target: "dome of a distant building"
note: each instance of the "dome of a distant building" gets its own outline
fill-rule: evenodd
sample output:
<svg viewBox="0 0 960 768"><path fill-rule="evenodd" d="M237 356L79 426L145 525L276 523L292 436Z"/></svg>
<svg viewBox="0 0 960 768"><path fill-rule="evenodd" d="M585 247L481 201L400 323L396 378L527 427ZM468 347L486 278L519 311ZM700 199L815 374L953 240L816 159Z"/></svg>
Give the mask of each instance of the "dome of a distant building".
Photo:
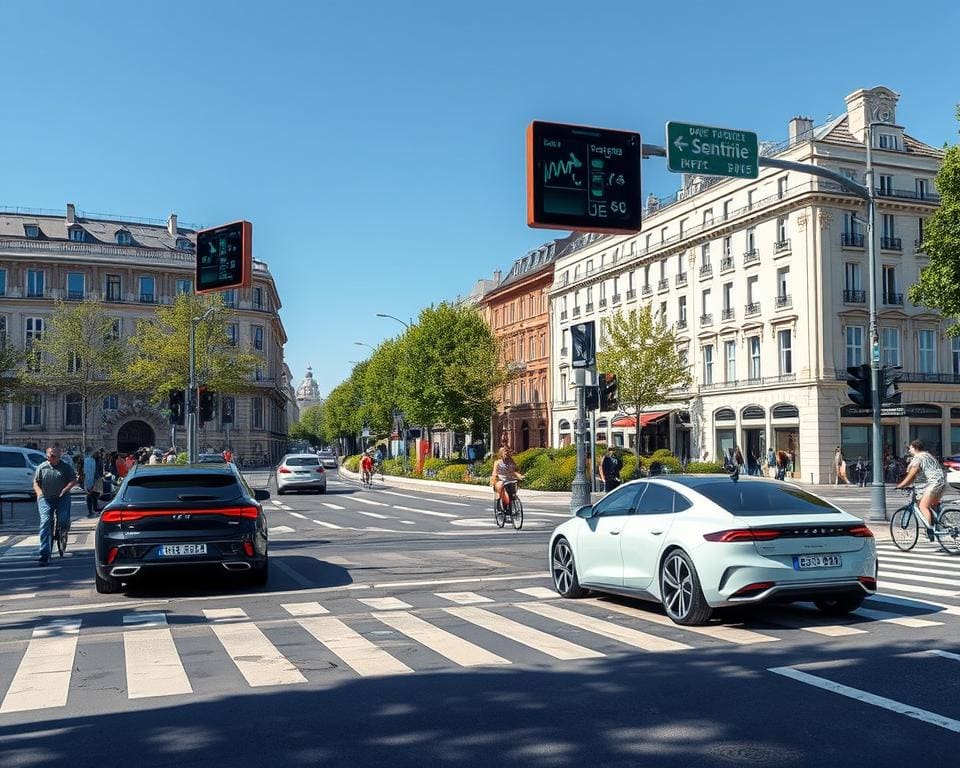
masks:
<svg viewBox="0 0 960 768"><path fill-rule="evenodd" d="M320 402L319 388L313 377L312 367L308 366L306 374L300 383L296 390L296 401L301 408Z"/></svg>

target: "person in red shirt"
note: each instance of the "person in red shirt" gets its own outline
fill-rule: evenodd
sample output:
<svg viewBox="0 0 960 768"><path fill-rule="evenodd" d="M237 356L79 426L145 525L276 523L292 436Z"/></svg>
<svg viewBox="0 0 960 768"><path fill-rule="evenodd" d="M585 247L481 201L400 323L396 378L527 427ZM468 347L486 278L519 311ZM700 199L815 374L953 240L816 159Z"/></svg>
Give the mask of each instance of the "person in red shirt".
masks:
<svg viewBox="0 0 960 768"><path fill-rule="evenodd" d="M231 450L228 448L223 451L223 455L224 459L227 463L231 463L233 459L233 455Z"/></svg>
<svg viewBox="0 0 960 768"><path fill-rule="evenodd" d="M362 479L364 483L369 483L372 479L372 474L374 463L372 457L366 452L361 459L360 463Z"/></svg>
<svg viewBox="0 0 960 768"><path fill-rule="evenodd" d="M129 467L124 456L118 455L115 464L115 468L117 477L122 480L128 472Z"/></svg>

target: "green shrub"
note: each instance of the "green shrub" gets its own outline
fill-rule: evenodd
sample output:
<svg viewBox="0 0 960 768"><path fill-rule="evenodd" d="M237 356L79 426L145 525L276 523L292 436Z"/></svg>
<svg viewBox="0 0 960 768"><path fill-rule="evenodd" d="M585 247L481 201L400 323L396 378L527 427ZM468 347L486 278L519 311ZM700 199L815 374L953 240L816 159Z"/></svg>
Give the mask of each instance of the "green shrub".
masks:
<svg viewBox="0 0 960 768"><path fill-rule="evenodd" d="M572 443L568 445L553 451L553 457L561 459L576 455L576 445Z"/></svg>
<svg viewBox="0 0 960 768"><path fill-rule="evenodd" d="M659 462L665 469L671 473L677 474L682 472L682 466L679 460L668 451L660 450L649 456L641 457L640 461L642 466L645 471L649 471L650 465L655 462Z"/></svg>
<svg viewBox="0 0 960 768"><path fill-rule="evenodd" d="M488 482L493 470L493 458L475 463L473 473L476 478L485 478Z"/></svg>
<svg viewBox="0 0 960 768"><path fill-rule="evenodd" d="M455 482L460 483L465 481L466 477L466 465L462 463L456 463L441 468L437 474L437 480L445 482Z"/></svg>
<svg viewBox="0 0 960 768"><path fill-rule="evenodd" d="M404 463L402 458L395 458L393 459L387 459L383 461L383 470L385 475L396 476L401 476L405 474L404 469Z"/></svg>
<svg viewBox="0 0 960 768"><path fill-rule="evenodd" d="M344 468L351 472L357 473L359 470L360 455L347 456L343 461Z"/></svg>
<svg viewBox="0 0 960 768"><path fill-rule="evenodd" d="M625 453L621 456L622 464L620 478L624 481L632 479L635 470L637 465L637 458L635 454L631 453Z"/></svg>
<svg viewBox="0 0 960 768"><path fill-rule="evenodd" d="M424 477L435 477L440 470L447 466L448 462L443 459L429 457L424 460L422 473Z"/></svg>
<svg viewBox="0 0 960 768"><path fill-rule="evenodd" d="M531 483L535 483L552 470L554 463L547 454L543 452L535 458L535 459L523 473L525 474L524 487L532 487Z"/></svg>
<svg viewBox="0 0 960 768"><path fill-rule="evenodd" d="M724 473L723 463L718 462L710 462L692 461L687 464L686 472L690 474L701 474Z"/></svg>
<svg viewBox="0 0 960 768"><path fill-rule="evenodd" d="M177 455L175 463L179 465L184 465L188 463L188 456L187 452L182 452Z"/></svg>
<svg viewBox="0 0 960 768"><path fill-rule="evenodd" d="M515 455L514 459L520 473L525 474L537 459L547 453L547 449L541 448L532 448Z"/></svg>
<svg viewBox="0 0 960 768"><path fill-rule="evenodd" d="M525 487L535 490L548 491L569 491L572 483L572 475L569 477L562 472L557 464L551 463L545 472L544 472L534 481L529 483L525 483Z"/></svg>

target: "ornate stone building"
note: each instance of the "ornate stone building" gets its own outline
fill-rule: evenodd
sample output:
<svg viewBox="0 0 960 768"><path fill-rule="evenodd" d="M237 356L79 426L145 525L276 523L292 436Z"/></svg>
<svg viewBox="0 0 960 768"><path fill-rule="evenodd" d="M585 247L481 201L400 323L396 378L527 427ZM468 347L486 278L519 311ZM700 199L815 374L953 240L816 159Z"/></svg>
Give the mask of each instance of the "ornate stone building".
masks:
<svg viewBox="0 0 960 768"><path fill-rule="evenodd" d="M297 388L295 397L299 413L302 413L307 408L322 402L319 392L319 387L313 376L312 367L308 365L307 371Z"/></svg>

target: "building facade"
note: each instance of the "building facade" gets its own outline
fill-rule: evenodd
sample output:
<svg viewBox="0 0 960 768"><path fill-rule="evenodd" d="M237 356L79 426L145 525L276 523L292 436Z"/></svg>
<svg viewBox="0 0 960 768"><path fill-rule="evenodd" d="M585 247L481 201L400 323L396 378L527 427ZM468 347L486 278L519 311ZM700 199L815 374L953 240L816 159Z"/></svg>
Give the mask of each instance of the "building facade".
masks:
<svg viewBox="0 0 960 768"><path fill-rule="evenodd" d="M115 323L114 331L121 339L133 335L138 321L152 317L157 307L171 304L177 294L194 291L196 230L178 225L176 214L164 224L84 215L68 203L65 215L52 212L0 211L0 335L22 349L44 333L57 301L100 301ZM251 463L276 461L284 452L287 439L288 380L284 375L283 348L287 338L279 314L281 304L274 281L265 263L255 260L251 288L222 292L231 313L227 330L234 344L248 348L262 359L252 382L253 393L231 396L235 422L223 425L221 407L216 420L201 427L199 434L200 449L220 450L229 444L236 455ZM143 397L117 391L96 404L87 425L88 444L124 452L144 446L186 446L184 428L174 431L163 408L150 406ZM81 446L82 418L77 395L54 387L34 394L25 402L7 404L2 411L0 442L42 448L46 443L57 442L69 450Z"/></svg>
<svg viewBox="0 0 960 768"><path fill-rule="evenodd" d="M648 199L643 233L629 236L582 236L557 261L551 296L554 444L567 440L575 417L567 338L570 324L648 303L675 329L694 384L640 417L645 431L683 457L718 459L738 445L746 456L763 457L768 446L789 453L793 478L815 483L829 480L834 449L840 444L848 460L871 456L869 417L859 416L846 397L846 367L870 361L865 203L834 182L799 172L762 168L756 180L685 177L682 191L668 200ZM819 128L806 118L791 119L786 143L761 147L764 154L823 167L864 183L866 124L874 120L872 151L877 193L878 332L883 364L901 365L904 415L883 419L884 452L903 456L907 441L920 437L938 456L960 451L960 343L947 338L945 321L935 312L911 304L905 293L928 261L921 251L924 222L940 203L933 182L944 153L911 137L896 120L897 94L882 86L848 95L846 113ZM599 414L596 437L629 445L633 414Z"/></svg>

